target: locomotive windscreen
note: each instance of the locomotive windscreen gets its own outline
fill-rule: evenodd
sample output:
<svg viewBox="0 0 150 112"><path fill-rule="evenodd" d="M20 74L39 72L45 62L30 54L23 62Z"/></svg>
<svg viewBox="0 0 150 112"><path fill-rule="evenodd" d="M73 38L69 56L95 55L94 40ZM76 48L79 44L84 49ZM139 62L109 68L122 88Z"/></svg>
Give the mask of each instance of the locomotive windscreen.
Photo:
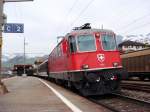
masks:
<svg viewBox="0 0 150 112"><path fill-rule="evenodd" d="M79 35L77 39L78 41L77 40L78 44L78 50L82 52L85 51L95 51L96 50L95 39L93 35Z"/></svg>
<svg viewBox="0 0 150 112"><path fill-rule="evenodd" d="M101 40L102 44L104 50L116 50L117 46L116 45L115 37L112 35L108 34L104 34L101 36Z"/></svg>

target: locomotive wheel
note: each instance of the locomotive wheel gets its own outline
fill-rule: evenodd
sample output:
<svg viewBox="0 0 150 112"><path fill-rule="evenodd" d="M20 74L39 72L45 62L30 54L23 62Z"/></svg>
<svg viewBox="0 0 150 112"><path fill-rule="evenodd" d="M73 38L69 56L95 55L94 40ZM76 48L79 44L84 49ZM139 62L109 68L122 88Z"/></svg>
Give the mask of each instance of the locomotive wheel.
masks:
<svg viewBox="0 0 150 112"><path fill-rule="evenodd" d="M56 84L61 85L62 83L63 82L59 79L55 79Z"/></svg>
<svg viewBox="0 0 150 112"><path fill-rule="evenodd" d="M78 89L82 89L83 85L83 82L79 81L81 82L73 82L73 86L77 89L80 90Z"/></svg>

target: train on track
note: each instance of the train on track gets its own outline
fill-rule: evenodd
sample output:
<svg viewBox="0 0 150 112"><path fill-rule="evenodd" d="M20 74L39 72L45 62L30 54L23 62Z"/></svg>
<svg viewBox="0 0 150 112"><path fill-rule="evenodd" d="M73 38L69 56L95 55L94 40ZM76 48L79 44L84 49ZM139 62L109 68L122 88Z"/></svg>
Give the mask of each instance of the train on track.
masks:
<svg viewBox="0 0 150 112"><path fill-rule="evenodd" d="M33 66L31 64L23 65L23 64L16 64L16 65L14 65L14 67L13 67L13 73L19 76L21 76L22 74L24 74L24 72L25 72L25 74L27 74L29 76L29 75L33 75L34 71L33 71ZM25 70L25 71L24 71Z"/></svg>
<svg viewBox="0 0 150 112"><path fill-rule="evenodd" d="M132 52L121 54L122 61L124 68L128 71L128 75L129 79L131 77L137 77L141 79L142 80L146 79L146 78L150 79L150 48L141 50L133 52Z"/></svg>
<svg viewBox="0 0 150 112"><path fill-rule="evenodd" d="M99 95L108 94L114 92L118 92L120 89L120 80L128 78L127 77L127 73L123 70L119 52L117 48L115 34L113 31L104 29L92 29L89 23L87 23L80 27L77 27L72 31L63 37L61 41L58 44L52 51L49 56L47 60L46 60L42 63L38 65L37 70L36 68L37 75L42 75L45 73L47 74L49 78L53 79L57 82L61 84L67 85L67 86L76 88L77 90L85 96L92 95Z"/></svg>

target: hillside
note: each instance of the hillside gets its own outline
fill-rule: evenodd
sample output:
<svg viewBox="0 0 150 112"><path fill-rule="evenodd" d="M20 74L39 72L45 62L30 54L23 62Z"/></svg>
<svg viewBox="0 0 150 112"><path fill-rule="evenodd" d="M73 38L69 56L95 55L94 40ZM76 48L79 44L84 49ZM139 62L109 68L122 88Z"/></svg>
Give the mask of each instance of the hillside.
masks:
<svg viewBox="0 0 150 112"><path fill-rule="evenodd" d="M13 67L14 64L24 64L24 57L22 56L16 56L10 59L6 56L2 56L5 57L2 61L2 67ZM31 57L33 58L26 57L25 64L34 64L35 60L40 59L46 59L48 56L49 55L45 55L41 57Z"/></svg>

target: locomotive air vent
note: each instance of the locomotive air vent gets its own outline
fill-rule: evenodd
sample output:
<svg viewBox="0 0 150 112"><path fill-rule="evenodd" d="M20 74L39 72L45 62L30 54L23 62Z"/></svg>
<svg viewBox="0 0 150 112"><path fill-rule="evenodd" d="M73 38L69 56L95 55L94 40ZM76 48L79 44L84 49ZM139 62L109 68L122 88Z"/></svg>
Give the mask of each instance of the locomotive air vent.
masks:
<svg viewBox="0 0 150 112"><path fill-rule="evenodd" d="M85 24L79 27L76 27L72 30L78 30L87 29L91 29L90 23L85 23Z"/></svg>

